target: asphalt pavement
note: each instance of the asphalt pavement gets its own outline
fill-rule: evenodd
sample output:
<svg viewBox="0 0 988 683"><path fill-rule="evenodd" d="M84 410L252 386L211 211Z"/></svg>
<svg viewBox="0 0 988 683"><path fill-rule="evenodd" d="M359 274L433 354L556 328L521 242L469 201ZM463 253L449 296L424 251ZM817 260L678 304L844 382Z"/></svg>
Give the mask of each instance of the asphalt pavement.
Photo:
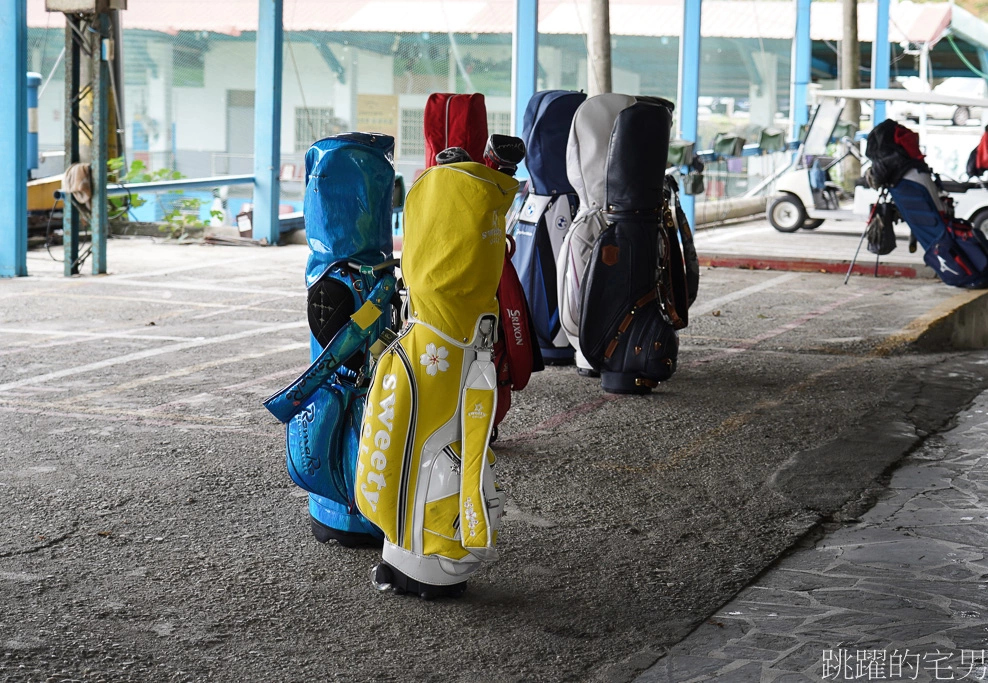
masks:
<svg viewBox="0 0 988 683"><path fill-rule="evenodd" d="M509 495L509 513L499 540L501 559L476 575L462 599L428 602L373 591L368 578L376 553L318 544L309 534L304 496L285 473L282 428L259 403L308 365L302 272L306 247L255 248L184 246L136 239L110 241L108 276L65 279L43 250L29 253L31 277L0 282L0 516L0 666L3 680L490 681L631 680L656 662L808 533L859 515L879 498L892 467L988 388L985 353L915 347L924 325L972 302L971 296L925 278L842 277L824 273L705 268L674 378L646 397L614 397L568 368L547 368L516 396L496 446L498 477Z"/></svg>

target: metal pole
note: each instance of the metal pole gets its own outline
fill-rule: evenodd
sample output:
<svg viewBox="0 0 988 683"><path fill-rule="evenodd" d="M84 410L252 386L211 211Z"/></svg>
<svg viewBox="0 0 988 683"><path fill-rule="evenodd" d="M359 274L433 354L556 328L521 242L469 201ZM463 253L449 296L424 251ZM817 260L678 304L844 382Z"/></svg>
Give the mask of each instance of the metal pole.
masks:
<svg viewBox="0 0 988 683"><path fill-rule="evenodd" d="M106 192L108 167L109 107L110 84L109 63L112 59L113 42L110 38L110 19L108 14L100 13L94 20L94 28L98 34L93 42L92 66L93 82L93 136L91 152L92 204L91 216L92 270L93 275L105 274L107 270L108 205Z"/></svg>
<svg viewBox="0 0 988 683"><path fill-rule="evenodd" d="M925 42L921 45L919 64L919 78L924 82L926 92L930 92L932 89L930 85L929 73L929 43ZM926 104L920 104L919 127L920 140L925 144L926 137L927 123Z"/></svg>
<svg viewBox="0 0 988 683"><path fill-rule="evenodd" d="M889 20L890 0L876 0L876 34L872 49L872 61L871 65L872 79L872 88L879 89L888 89L890 81L891 48L888 37L889 33ZM886 101L875 100L874 104L872 124L877 125L886 119Z"/></svg>
<svg viewBox="0 0 988 683"><path fill-rule="evenodd" d="M521 137L523 133L524 116L527 105L537 89L538 15L538 0L516 0L516 20L513 50L513 77L512 81L513 123L512 128L517 136Z"/></svg>
<svg viewBox="0 0 988 683"><path fill-rule="evenodd" d="M277 244L279 237L281 114L283 45L283 0L258 0L258 25L256 49L255 119L254 144L254 201L252 235L255 240L266 240L269 245Z"/></svg>
<svg viewBox="0 0 988 683"><path fill-rule="evenodd" d="M682 36L680 42L679 66L678 119L679 138L689 142L697 143L698 121L698 100L699 94L701 42L701 0L684 0L684 20ZM689 224L695 230L694 220L695 214L695 197L682 192L681 197L681 204Z"/></svg>
<svg viewBox="0 0 988 683"><path fill-rule="evenodd" d="M7 0L0 11L0 33L4 46L0 51L0 82L7 84L7 95L0 100L0 163L4 166L0 176L0 277L27 276L26 252L27 248L27 148L28 144L27 81L27 0Z"/></svg>
<svg viewBox="0 0 988 683"><path fill-rule="evenodd" d="M796 23L792 49L791 86L790 117L792 124L790 139L794 141L799 139L801 127L808 123L807 91L811 74L811 52L812 44L810 31L811 19L811 0L795 0L796 14Z"/></svg>
<svg viewBox="0 0 988 683"><path fill-rule="evenodd" d="M64 161L66 170L73 164L80 162L79 121L80 114L79 97L82 52L76 34L81 22L76 16L65 14L65 103L66 109L64 118L65 154ZM79 274L78 260L79 252L80 212L69 196L63 200L63 243L64 265L63 274L67 277Z"/></svg>
<svg viewBox="0 0 988 683"><path fill-rule="evenodd" d="M588 37L588 92L590 96L612 92L611 45L611 38L609 22L609 0L591 0L591 27Z"/></svg>

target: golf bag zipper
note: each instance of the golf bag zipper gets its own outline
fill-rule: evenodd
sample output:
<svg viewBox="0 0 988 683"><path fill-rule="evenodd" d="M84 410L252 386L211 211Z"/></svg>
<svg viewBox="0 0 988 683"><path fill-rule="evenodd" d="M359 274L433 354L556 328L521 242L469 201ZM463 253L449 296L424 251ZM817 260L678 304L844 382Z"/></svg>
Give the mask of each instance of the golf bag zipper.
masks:
<svg viewBox="0 0 988 683"><path fill-rule="evenodd" d="M405 537L405 527L407 496L410 474L410 446L415 444L415 429L417 417L417 388L412 366L408 359L404 349L396 340L394 348L396 353L403 364L411 386L411 393L410 428L407 436L402 459L402 469L399 486L397 532L397 543L398 547L404 547Z"/></svg>

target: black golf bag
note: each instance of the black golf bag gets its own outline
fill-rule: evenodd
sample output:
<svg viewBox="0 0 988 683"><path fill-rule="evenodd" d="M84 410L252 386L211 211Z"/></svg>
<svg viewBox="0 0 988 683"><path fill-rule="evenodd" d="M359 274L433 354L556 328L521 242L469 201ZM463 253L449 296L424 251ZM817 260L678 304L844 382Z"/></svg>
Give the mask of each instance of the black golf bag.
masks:
<svg viewBox="0 0 988 683"><path fill-rule="evenodd" d="M604 195L596 199L601 209L601 228L582 278L579 335L580 349L593 368L600 372L603 390L612 393L646 393L675 372L678 353L678 330L688 325L688 309L696 295L699 273L691 232L679 205L675 183L667 182L665 172L673 110L671 102L657 98L640 98L618 112L609 131L599 130L598 146L607 151L599 162L604 171L596 177L604 182L587 185ZM586 159L581 165L586 173Z"/></svg>

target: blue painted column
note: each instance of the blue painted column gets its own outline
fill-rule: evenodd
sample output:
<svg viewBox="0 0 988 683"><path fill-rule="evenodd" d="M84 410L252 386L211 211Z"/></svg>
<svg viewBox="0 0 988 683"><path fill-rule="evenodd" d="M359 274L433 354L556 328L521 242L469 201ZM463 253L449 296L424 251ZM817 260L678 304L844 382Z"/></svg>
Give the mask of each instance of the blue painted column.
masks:
<svg viewBox="0 0 988 683"><path fill-rule="evenodd" d="M283 0L258 0L258 27L256 43L254 170L253 220L252 235L255 240L267 240L268 244L276 245L279 237L280 170L283 34Z"/></svg>
<svg viewBox="0 0 988 683"><path fill-rule="evenodd" d="M516 0L516 20L513 47L513 78L512 82L513 122L513 129L516 136L522 137L525 108L537 89L538 21L538 0Z"/></svg>
<svg viewBox="0 0 988 683"><path fill-rule="evenodd" d="M796 10L796 23L792 51L790 116L792 127L789 138L794 141L798 140L801 126L807 124L809 119L808 113L807 90L810 82L812 49L812 44L810 31L811 5L811 0L795 0Z"/></svg>
<svg viewBox="0 0 988 683"><path fill-rule="evenodd" d="M890 0L877 0L876 36L872 48L872 59L871 70L872 76L871 87L875 89L885 89L889 88L890 75L891 47L889 41L889 12ZM872 126L877 125L886 119L886 101L875 100L874 104Z"/></svg>
<svg viewBox="0 0 988 683"><path fill-rule="evenodd" d="M0 99L0 159L0 277L27 276L26 252L27 248L27 153L28 139L27 84L27 15L26 0L5 0L0 6L0 41L4 46L0 51L0 83L4 84L5 96Z"/></svg>
<svg viewBox="0 0 988 683"><path fill-rule="evenodd" d="M93 135L91 147L91 168L92 192L90 221L91 233L91 258L93 275L105 274L107 270L108 206L106 190L108 174L108 136L117 132L109 130L109 105L110 94L109 63L113 57L107 51L112 49L110 41L111 32L109 14L101 13L94 20L93 26L99 33L98 39L92 42L94 51L91 64L93 103Z"/></svg>
<svg viewBox="0 0 988 683"><path fill-rule="evenodd" d="M680 42L679 64L678 121L678 137L683 140L696 143L698 128L698 106L701 54L701 0L684 0L684 20L682 36ZM690 226L694 227L695 205L695 197L681 192L681 203Z"/></svg>
<svg viewBox="0 0 988 683"><path fill-rule="evenodd" d="M39 154L38 101L38 94L42 81L42 75L30 71L27 75L28 130L27 134L28 140L27 159L26 163L29 170L36 170L39 165Z"/></svg>

